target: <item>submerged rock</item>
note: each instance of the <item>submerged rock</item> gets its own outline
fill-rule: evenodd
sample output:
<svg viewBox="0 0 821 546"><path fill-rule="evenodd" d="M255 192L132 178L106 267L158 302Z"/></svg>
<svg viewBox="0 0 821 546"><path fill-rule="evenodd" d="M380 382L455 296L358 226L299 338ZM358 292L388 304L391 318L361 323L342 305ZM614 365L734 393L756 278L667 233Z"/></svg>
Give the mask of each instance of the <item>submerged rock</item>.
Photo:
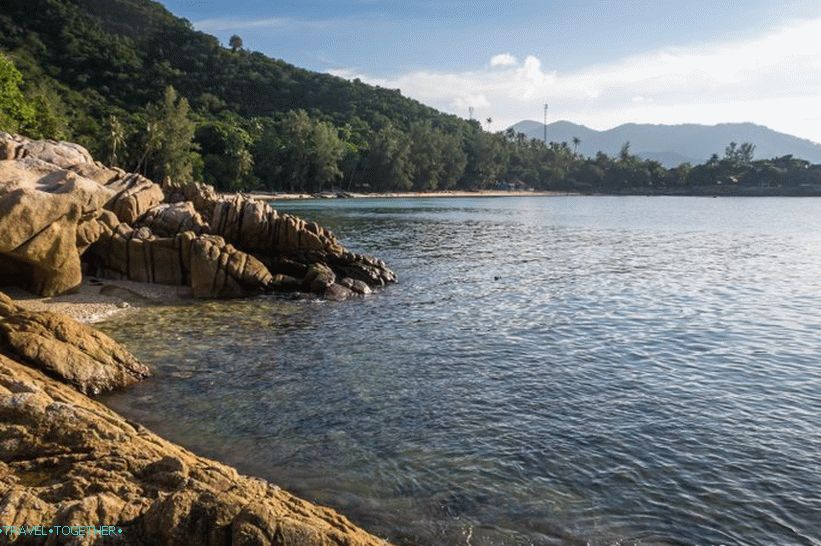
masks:
<svg viewBox="0 0 821 546"><path fill-rule="evenodd" d="M195 297L234 297L274 290L303 290L337 300L397 281L396 276L381 260L347 251L330 231L292 215L278 213L266 203L241 195L220 195L210 186L193 183L161 186L140 175L101 165L81 146L65 142L29 140L24 137L0 132L0 281L19 283L40 295L55 295L79 286L84 261L94 274L137 281L191 286ZM360 284L336 284L336 279L348 278Z"/></svg>
<svg viewBox="0 0 821 546"><path fill-rule="evenodd" d="M119 544L135 546L195 545L310 545L387 546L386 542L363 531L332 510L308 503L262 480L239 475L234 469L198 456L155 435L76 391L121 386L145 376L147 369L119 345L93 329L53 313L25 313L4 295L0 295L0 329L6 340L0 346L0 526L118 526L122 531L111 538L93 534L73 537L3 535L3 543L32 544Z"/></svg>

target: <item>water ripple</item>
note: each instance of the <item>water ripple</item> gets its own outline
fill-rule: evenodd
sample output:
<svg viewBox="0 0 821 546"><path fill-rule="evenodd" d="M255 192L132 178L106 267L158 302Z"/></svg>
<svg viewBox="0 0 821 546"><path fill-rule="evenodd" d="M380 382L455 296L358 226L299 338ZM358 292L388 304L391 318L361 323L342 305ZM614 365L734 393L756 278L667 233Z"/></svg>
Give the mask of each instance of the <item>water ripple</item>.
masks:
<svg viewBox="0 0 821 546"><path fill-rule="evenodd" d="M375 250L398 271L403 282L377 295L341 304L271 298L150 309L103 326L158 370L155 378L104 400L122 413L193 449L268 478L312 500L335 506L375 533L408 545L687 544L821 544L821 199L570 198L379 200L291 203L285 205L330 227L357 250Z"/></svg>

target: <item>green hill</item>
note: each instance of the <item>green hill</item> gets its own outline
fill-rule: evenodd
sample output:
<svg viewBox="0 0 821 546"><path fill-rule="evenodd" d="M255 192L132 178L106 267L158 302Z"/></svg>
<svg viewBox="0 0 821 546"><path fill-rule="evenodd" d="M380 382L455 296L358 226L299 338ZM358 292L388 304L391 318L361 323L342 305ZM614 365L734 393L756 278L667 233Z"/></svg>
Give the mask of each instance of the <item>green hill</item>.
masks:
<svg viewBox="0 0 821 546"><path fill-rule="evenodd" d="M0 20L0 48L13 53L26 79L45 75L82 97L73 96L72 107L90 107L90 114L107 113L112 106L131 111L160 98L166 85L171 85L196 108L212 114L227 110L246 117L263 116L294 109L306 109L338 124L344 124L358 117L369 123L377 123L384 117L406 129L412 121L428 120L447 125L461 125L463 121L401 96L398 91L380 88L298 68L283 61L269 58L260 53L241 50L234 52L221 46L215 37L195 30L187 20L176 17L158 3L146 0L5 0Z"/></svg>

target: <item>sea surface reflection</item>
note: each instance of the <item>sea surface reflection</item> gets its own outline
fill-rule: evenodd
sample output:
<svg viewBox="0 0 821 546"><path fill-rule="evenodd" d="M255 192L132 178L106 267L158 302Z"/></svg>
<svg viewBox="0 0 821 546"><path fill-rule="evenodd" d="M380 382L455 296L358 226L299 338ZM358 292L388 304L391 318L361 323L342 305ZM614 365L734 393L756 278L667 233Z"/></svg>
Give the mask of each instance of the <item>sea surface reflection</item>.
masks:
<svg viewBox="0 0 821 546"><path fill-rule="evenodd" d="M335 507L372 532L402 544L436 545L603 544L821 544L821 199L755 198L532 197L313 201L276 204L332 228L350 248L379 255L399 273L400 283L370 297L338 303L270 297L152 308L104 323L103 328L156 368L155 377L128 390L104 397L104 402L169 439L272 481L306 498Z"/></svg>

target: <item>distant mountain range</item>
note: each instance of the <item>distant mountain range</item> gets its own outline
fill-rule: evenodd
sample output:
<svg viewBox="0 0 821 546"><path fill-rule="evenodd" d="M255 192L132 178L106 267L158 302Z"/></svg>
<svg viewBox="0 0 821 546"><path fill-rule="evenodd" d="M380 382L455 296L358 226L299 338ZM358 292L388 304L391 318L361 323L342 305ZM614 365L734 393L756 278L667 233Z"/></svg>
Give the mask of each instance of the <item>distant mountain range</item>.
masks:
<svg viewBox="0 0 821 546"><path fill-rule="evenodd" d="M558 121L547 125L548 141L572 143L574 136L581 140L577 151L588 156L594 156L599 150L611 155L617 154L624 143L629 141L631 152L643 158L655 160L670 168L684 162L702 163L714 153L723 155L725 147L731 142L750 142L756 145L755 156L758 160L791 154L814 163L821 163L821 144L772 130L764 126L748 123L729 123L710 126L695 124L669 125L639 124L629 123L604 131L599 131L566 121ZM533 138L543 139L544 124L526 119L512 126L514 130Z"/></svg>

